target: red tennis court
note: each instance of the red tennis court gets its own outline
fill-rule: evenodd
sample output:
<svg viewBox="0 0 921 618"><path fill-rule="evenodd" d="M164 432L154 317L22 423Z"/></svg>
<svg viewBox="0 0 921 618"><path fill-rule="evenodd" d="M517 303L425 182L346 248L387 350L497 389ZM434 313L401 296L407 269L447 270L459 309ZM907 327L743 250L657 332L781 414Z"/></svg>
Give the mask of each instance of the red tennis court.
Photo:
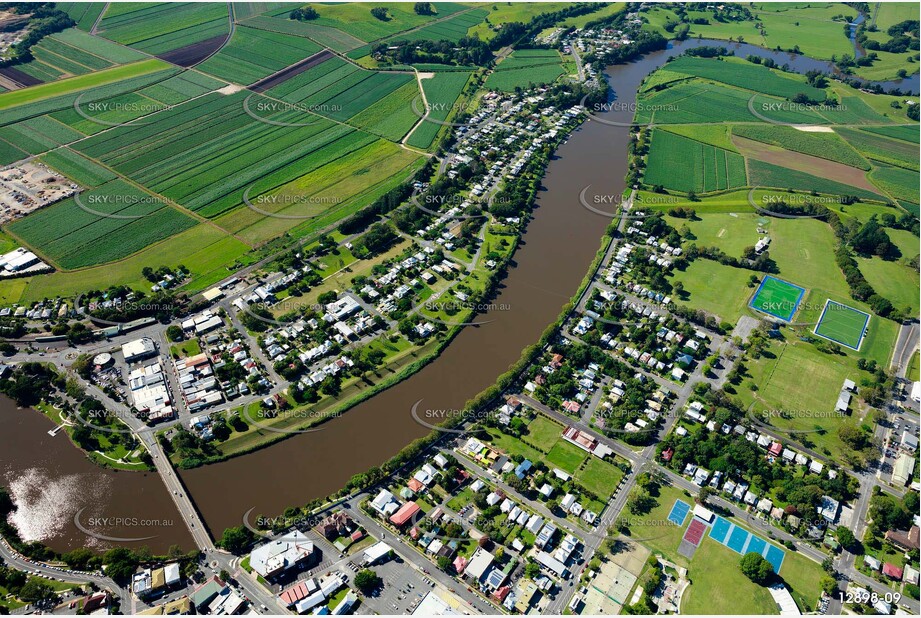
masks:
<svg viewBox="0 0 921 618"><path fill-rule="evenodd" d="M706 529L706 525L697 519L693 519L690 524L683 538L686 541L696 546L698 546Z"/></svg>

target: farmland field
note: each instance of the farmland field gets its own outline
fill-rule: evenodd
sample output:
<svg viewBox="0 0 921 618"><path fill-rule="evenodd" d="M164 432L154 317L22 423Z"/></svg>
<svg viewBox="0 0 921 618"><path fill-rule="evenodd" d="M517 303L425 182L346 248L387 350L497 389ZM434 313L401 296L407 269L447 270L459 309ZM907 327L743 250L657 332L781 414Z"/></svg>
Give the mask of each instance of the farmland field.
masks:
<svg viewBox="0 0 921 618"><path fill-rule="evenodd" d="M110 5L101 21L98 35L152 54L160 54L228 33L229 29L228 5L223 3L127 3Z"/></svg>
<svg viewBox="0 0 921 618"><path fill-rule="evenodd" d="M259 15L246 20L244 25L253 28L304 37L308 38L321 45L338 52L346 52L365 45L365 42L335 28L289 19L284 14L277 17L271 17L264 15Z"/></svg>
<svg viewBox="0 0 921 618"><path fill-rule="evenodd" d="M42 160L47 164L65 175L84 187L94 187L116 178L116 174L68 148L60 148L43 155Z"/></svg>
<svg viewBox="0 0 921 618"><path fill-rule="evenodd" d="M866 157L875 160L896 166L918 171L919 165L918 147L910 143L861 130L846 128L839 128L835 130L849 143Z"/></svg>
<svg viewBox="0 0 921 618"><path fill-rule="evenodd" d="M481 7L459 14L434 24L428 25L403 35L397 35L391 38L390 41L409 40L428 40L435 41L446 40L455 42L467 35L468 30L483 21L489 11Z"/></svg>
<svg viewBox="0 0 921 618"><path fill-rule="evenodd" d="M229 42L216 54L197 66L198 70L232 82L247 85L319 52L321 48L309 39L250 28L243 26L237 26Z"/></svg>
<svg viewBox="0 0 921 618"><path fill-rule="evenodd" d="M834 133L822 133L801 131L792 127L763 124L764 125L737 125L732 128L733 134L745 138L779 146L786 149L834 161L864 170L870 170L870 164L847 143Z"/></svg>
<svg viewBox="0 0 921 618"><path fill-rule="evenodd" d="M749 62L681 56L667 65L669 71L717 81L744 89L771 95L784 97L789 99L800 93L806 94L812 100L821 101L825 99L824 91L807 84L802 76L794 74L786 74Z"/></svg>
<svg viewBox="0 0 921 618"><path fill-rule="evenodd" d="M531 84L551 83L563 74L562 59L558 51L552 50L526 50L517 50L498 64L495 70L487 79L485 83L485 88L509 92L514 91L516 87L526 88Z"/></svg>
<svg viewBox="0 0 921 618"><path fill-rule="evenodd" d="M438 73L433 77L422 81L422 86L425 92L429 113L426 120L417 127L408 141L409 145L424 149L430 146L443 126L440 122L447 121L458 112L455 105L470 77L470 72L450 71ZM417 99L417 109L421 114L426 111L420 99Z"/></svg>
<svg viewBox="0 0 921 618"><path fill-rule="evenodd" d="M834 195L855 195L864 198L881 200L881 196L877 193L796 170L756 160L748 160L749 183L754 186L773 187L784 189L789 188Z"/></svg>
<svg viewBox="0 0 921 618"><path fill-rule="evenodd" d="M171 66L157 59L150 59L138 62L115 67L97 72L59 81L54 83L40 85L20 90L0 94L0 111L28 103L32 104L56 97L119 82L123 82L126 78L137 77L167 69Z"/></svg>
<svg viewBox="0 0 921 618"><path fill-rule="evenodd" d="M65 12L77 23L77 28L84 31L89 31L106 6L105 2L58 2L55 7Z"/></svg>
<svg viewBox="0 0 921 618"><path fill-rule="evenodd" d="M875 133L913 143L918 144L921 139L921 133L918 126L903 126L879 127L867 127L862 130Z"/></svg>
<svg viewBox="0 0 921 618"><path fill-rule="evenodd" d="M648 185L660 185L683 192L707 192L745 186L746 180L744 159L738 154L665 131L655 130L651 142L644 181Z"/></svg>
<svg viewBox="0 0 921 618"><path fill-rule="evenodd" d="M869 176L874 184L891 195L898 200L904 200L915 204L919 204L919 188L917 172L897 167L882 165L870 172Z"/></svg>
<svg viewBox="0 0 921 618"><path fill-rule="evenodd" d="M369 42L389 37L413 28L417 28L437 19L443 18L466 9L464 5L448 2L436 4L437 15L431 16L416 15L410 4L404 3L383 2L373 4L367 3L321 4L312 5L319 14L318 18L311 21L311 25L324 26L337 29L365 42ZM389 18L384 22L372 16L370 10L376 7L386 8ZM291 7L269 12L269 15L288 17Z"/></svg>
<svg viewBox="0 0 921 618"><path fill-rule="evenodd" d="M0 281L0 297L10 302L31 302L58 296L73 296L89 289L105 289L112 285L123 284L140 291L149 291L150 283L142 276L142 269L146 266L167 266L173 268L181 264L189 268L193 275L193 280L185 287L191 291L200 291L203 287L231 274L226 268L249 250L248 246L214 227L206 224L199 224L191 228L119 261L116 269L110 264L101 265L68 272L57 272L34 277ZM207 282L202 285L198 281Z"/></svg>
<svg viewBox="0 0 921 618"><path fill-rule="evenodd" d="M8 226L7 231L21 239L38 252L65 269L73 269L105 263L125 257L153 243L196 225L193 219L164 203L161 199L146 193L120 180L113 180L97 188L39 211Z"/></svg>

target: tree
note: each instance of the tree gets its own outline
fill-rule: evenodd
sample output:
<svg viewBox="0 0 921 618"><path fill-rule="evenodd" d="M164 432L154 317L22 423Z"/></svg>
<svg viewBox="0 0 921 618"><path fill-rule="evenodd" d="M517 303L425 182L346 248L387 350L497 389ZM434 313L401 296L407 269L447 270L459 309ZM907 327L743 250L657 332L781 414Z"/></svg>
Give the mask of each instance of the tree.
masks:
<svg viewBox="0 0 921 618"><path fill-rule="evenodd" d="M434 11L431 3L425 2L417 2L414 6L414 12L419 15L433 15Z"/></svg>
<svg viewBox="0 0 921 618"><path fill-rule="evenodd" d="M838 526L836 533L837 539L843 548L849 551L851 551L857 547L857 539L851 530L843 526Z"/></svg>
<svg viewBox="0 0 921 618"><path fill-rule="evenodd" d="M750 580L757 584L764 585L770 580L773 574L773 568L770 562L769 562L759 554L754 552L749 552L740 560L740 569Z"/></svg>
<svg viewBox="0 0 921 618"><path fill-rule="evenodd" d="M294 10L289 15L290 19L301 21L307 21L316 19L320 16L318 13L312 6L308 5Z"/></svg>
<svg viewBox="0 0 921 618"><path fill-rule="evenodd" d="M382 584L382 579L377 575L375 571L368 569L363 569L356 574L354 581L355 585L365 594L368 594L378 588Z"/></svg>
<svg viewBox="0 0 921 618"><path fill-rule="evenodd" d="M103 556L102 560L105 567L105 571L106 575L117 581L127 581L136 570L139 563L137 556L131 551L125 548L114 548L106 552Z"/></svg>
<svg viewBox="0 0 921 618"><path fill-rule="evenodd" d="M452 563L450 559L446 556L439 556L437 559L437 564L439 569L443 571L448 571Z"/></svg>
<svg viewBox="0 0 921 618"><path fill-rule="evenodd" d="M383 7L375 7L370 10L371 15L377 19L382 21L386 21L389 19L387 9Z"/></svg>
<svg viewBox="0 0 921 618"><path fill-rule="evenodd" d="M244 526L238 526L225 529L219 544L224 549L235 554L239 554L248 548L255 539L253 532Z"/></svg>
<svg viewBox="0 0 921 618"><path fill-rule="evenodd" d="M55 593L50 584L43 580L38 578L30 578L24 586L22 587L17 596L24 602L36 604L42 604L55 598Z"/></svg>
<svg viewBox="0 0 921 618"><path fill-rule="evenodd" d="M182 329L176 325L170 325L166 330L166 334L169 340L175 342L180 341L184 337Z"/></svg>

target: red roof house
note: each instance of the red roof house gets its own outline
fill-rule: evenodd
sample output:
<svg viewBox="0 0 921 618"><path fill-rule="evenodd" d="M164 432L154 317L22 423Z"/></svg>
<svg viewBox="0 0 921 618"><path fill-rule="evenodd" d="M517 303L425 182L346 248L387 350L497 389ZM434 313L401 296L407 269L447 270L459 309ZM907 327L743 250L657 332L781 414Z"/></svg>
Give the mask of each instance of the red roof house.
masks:
<svg viewBox="0 0 921 618"><path fill-rule="evenodd" d="M890 563L886 562L883 566L882 570L883 574L887 576L896 580L901 580L903 576L903 569L894 565Z"/></svg>
<svg viewBox="0 0 921 618"><path fill-rule="evenodd" d="M405 503L390 517L390 521L396 526L401 527L407 523L420 511L420 507L415 502L411 501Z"/></svg>

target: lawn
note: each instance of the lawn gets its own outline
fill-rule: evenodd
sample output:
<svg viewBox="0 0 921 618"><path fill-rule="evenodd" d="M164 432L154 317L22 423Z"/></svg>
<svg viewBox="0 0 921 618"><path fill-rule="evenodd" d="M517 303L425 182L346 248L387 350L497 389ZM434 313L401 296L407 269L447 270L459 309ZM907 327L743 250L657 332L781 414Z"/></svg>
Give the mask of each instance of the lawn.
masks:
<svg viewBox="0 0 921 618"><path fill-rule="evenodd" d="M672 284L680 280L684 286L684 292L678 300L679 304L685 304L694 309L699 309L718 316L723 320L734 323L738 317L747 312L746 306L753 291L748 285L751 271L728 266L704 259L696 259L683 271L674 271Z"/></svg>
<svg viewBox="0 0 921 618"><path fill-rule="evenodd" d="M487 429L491 444L498 449L505 452L510 455L518 454L525 458L535 462L543 460L546 457L540 451L526 444L519 439L504 433L496 429Z"/></svg>
<svg viewBox="0 0 921 618"><path fill-rule="evenodd" d="M688 575L693 583L682 595L681 614L750 615L771 615L777 613L777 607L767 589L751 582L741 571L739 565L742 556L705 535L691 562Z"/></svg>
<svg viewBox="0 0 921 618"><path fill-rule="evenodd" d="M557 467L570 474L575 474L588 455L585 451L569 442L561 439L549 452L546 457L547 462Z"/></svg>
<svg viewBox="0 0 921 618"><path fill-rule="evenodd" d="M801 341L792 333L786 335L784 340L772 340L768 353L756 361L745 363L748 374L736 395L744 407L762 419L763 411L770 411L770 422L781 430L795 430L808 433L791 434L792 439L821 451L827 449L831 456L839 460L847 449L836 433L840 425L859 425L857 410L853 404L851 416L841 416L833 410L845 378L859 383L861 376L854 357L828 355L819 351L811 344Z"/></svg>
<svg viewBox="0 0 921 618"><path fill-rule="evenodd" d="M750 209L745 198L746 194L738 194L736 210L741 214L715 213L708 211L703 214L698 210L698 218L692 220L665 215L665 220L677 230L686 225L692 235L688 240L699 246L716 246L730 256L740 257L746 247L754 246L761 236L756 230L761 226L770 232L770 226L775 220L748 213ZM701 203L693 203L691 207L699 207Z"/></svg>
<svg viewBox="0 0 921 618"><path fill-rule="evenodd" d="M538 414L528 425L528 433L523 436L523 440L544 452L550 452L554 446L561 438L562 426L542 414Z"/></svg>
<svg viewBox="0 0 921 618"><path fill-rule="evenodd" d="M576 481L599 498L601 502L605 502L615 491L624 475L623 471L613 464L592 455L586 461L582 468L576 472L575 477Z"/></svg>

